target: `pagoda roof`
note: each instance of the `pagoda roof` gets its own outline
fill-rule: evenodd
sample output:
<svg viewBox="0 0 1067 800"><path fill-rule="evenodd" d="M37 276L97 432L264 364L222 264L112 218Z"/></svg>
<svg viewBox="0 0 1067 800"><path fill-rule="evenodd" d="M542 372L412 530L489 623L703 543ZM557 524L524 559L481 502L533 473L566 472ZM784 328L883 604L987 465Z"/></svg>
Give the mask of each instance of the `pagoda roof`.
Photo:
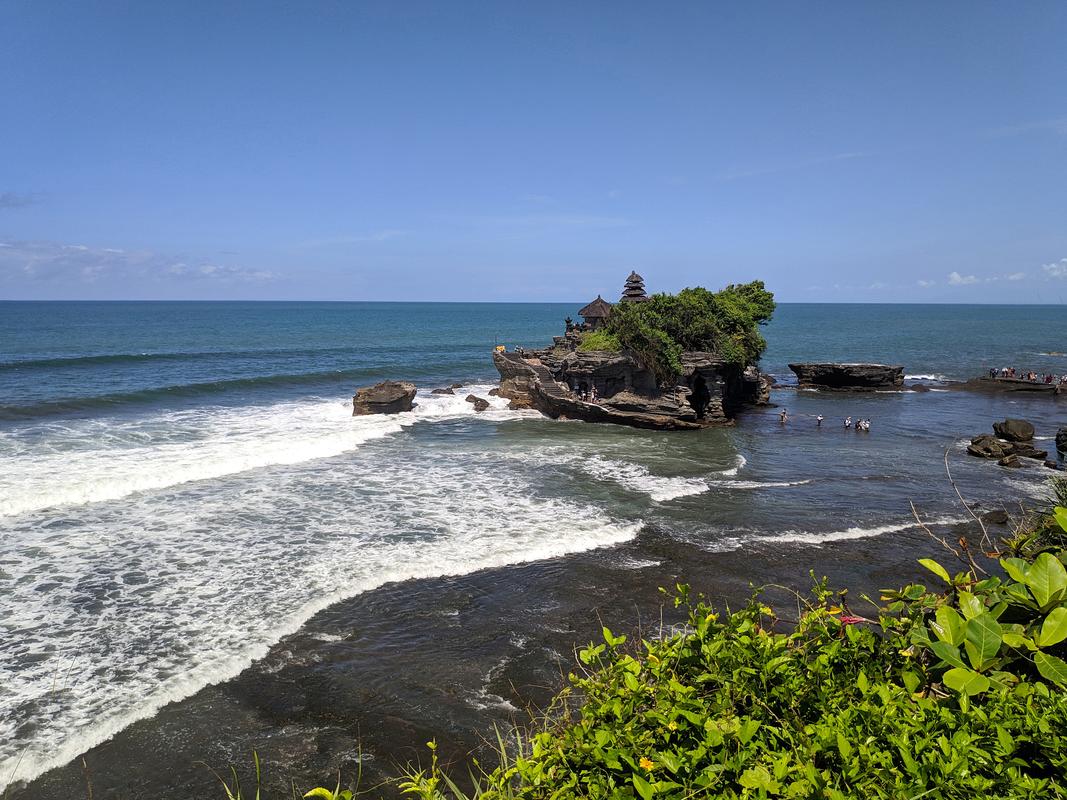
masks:
<svg viewBox="0 0 1067 800"><path fill-rule="evenodd" d="M584 318L607 318L610 314L612 305L606 301L599 295L596 299L581 309L578 313Z"/></svg>
<svg viewBox="0 0 1067 800"><path fill-rule="evenodd" d="M635 271L631 271L630 276L626 279L626 283L636 283L638 282L643 283L644 279Z"/></svg>

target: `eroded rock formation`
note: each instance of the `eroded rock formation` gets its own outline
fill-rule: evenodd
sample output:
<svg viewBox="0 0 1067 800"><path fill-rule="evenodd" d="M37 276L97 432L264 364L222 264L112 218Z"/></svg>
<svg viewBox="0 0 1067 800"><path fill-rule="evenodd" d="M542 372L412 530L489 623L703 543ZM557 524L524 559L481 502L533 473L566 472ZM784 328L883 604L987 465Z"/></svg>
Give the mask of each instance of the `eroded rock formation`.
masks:
<svg viewBox="0 0 1067 800"><path fill-rule="evenodd" d="M904 367L899 365L835 363L798 363L788 365L797 376L799 388L807 388L837 391L867 391L901 389L904 384Z"/></svg>
<svg viewBox="0 0 1067 800"><path fill-rule="evenodd" d="M353 415L386 414L394 414L409 411L413 408L413 403L417 390L414 383L388 380L369 387L358 388L353 398Z"/></svg>
<svg viewBox="0 0 1067 800"><path fill-rule="evenodd" d="M615 423L654 429L696 429L709 426L730 424L733 413L744 405L769 402L770 379L753 368L742 370L726 363L714 353L688 352L682 355L683 373L675 387L658 387L653 374L628 353L577 350L579 335L556 336L552 347L535 351L494 353L494 363L501 377L500 396L510 399L512 408L534 408L551 417Z"/></svg>

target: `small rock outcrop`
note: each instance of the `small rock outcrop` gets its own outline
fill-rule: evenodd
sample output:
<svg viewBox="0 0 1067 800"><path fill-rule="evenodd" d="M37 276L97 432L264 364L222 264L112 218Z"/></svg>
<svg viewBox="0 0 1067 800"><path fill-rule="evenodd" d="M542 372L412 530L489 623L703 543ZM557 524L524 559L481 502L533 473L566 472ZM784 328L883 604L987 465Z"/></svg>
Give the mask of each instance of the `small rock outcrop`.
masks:
<svg viewBox="0 0 1067 800"><path fill-rule="evenodd" d="M358 388L353 398L353 415L388 414L394 414L410 411L413 407L417 389L414 383L388 380L369 387Z"/></svg>
<svg viewBox="0 0 1067 800"><path fill-rule="evenodd" d="M1058 429L1055 438L1055 443L1056 449L1062 458L1067 459L1067 427L1062 427Z"/></svg>
<svg viewBox="0 0 1067 800"><path fill-rule="evenodd" d="M991 459L1000 459L1012 453L1013 448L1007 443L990 434L982 434L973 438L970 444L967 448L968 453L977 457Z"/></svg>
<svg viewBox="0 0 1067 800"><path fill-rule="evenodd" d="M1001 525L1006 525L1009 521L1009 515L1005 510L999 509L1001 510L994 510L984 513L981 518L983 522Z"/></svg>
<svg viewBox="0 0 1067 800"><path fill-rule="evenodd" d="M432 390L430 394L439 395L455 395L454 389L450 387L445 388L437 388Z"/></svg>
<svg viewBox="0 0 1067 800"><path fill-rule="evenodd" d="M464 399L468 402L473 404L476 412L481 412L487 410L490 406L489 401L471 394L470 394Z"/></svg>
<svg viewBox="0 0 1067 800"><path fill-rule="evenodd" d="M868 391L901 389L904 384L904 367L899 365L893 365L850 363L798 363L789 364L789 368L796 374L799 388L806 388L836 391Z"/></svg>
<svg viewBox="0 0 1067 800"><path fill-rule="evenodd" d="M1012 454L998 460L998 465L1010 468L1019 468L1023 466L1016 455Z"/></svg>
<svg viewBox="0 0 1067 800"><path fill-rule="evenodd" d="M993 424L994 433L1000 438L1013 442L1029 442L1033 440L1035 432L1034 426L1026 420L1008 418L1001 422L997 422Z"/></svg>

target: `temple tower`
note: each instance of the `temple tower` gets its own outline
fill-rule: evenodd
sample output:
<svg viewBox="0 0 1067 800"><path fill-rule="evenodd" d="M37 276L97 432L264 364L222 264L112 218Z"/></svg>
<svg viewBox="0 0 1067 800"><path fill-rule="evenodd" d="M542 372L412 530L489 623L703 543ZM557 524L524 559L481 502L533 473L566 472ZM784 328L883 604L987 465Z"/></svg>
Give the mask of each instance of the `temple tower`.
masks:
<svg viewBox="0 0 1067 800"><path fill-rule="evenodd" d="M642 277L633 270L626 280L623 293L620 302L641 301L649 300L645 290L644 281Z"/></svg>

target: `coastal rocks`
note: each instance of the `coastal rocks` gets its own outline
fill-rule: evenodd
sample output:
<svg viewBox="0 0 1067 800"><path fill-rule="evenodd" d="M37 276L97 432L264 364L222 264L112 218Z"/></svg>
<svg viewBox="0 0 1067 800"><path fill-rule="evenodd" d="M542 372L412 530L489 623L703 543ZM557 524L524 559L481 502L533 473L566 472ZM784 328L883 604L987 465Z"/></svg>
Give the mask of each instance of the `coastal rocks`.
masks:
<svg viewBox="0 0 1067 800"><path fill-rule="evenodd" d="M1005 525L1009 522L1009 516L1007 512L1001 509L1002 510L993 510L983 514L981 518L983 522L992 524Z"/></svg>
<svg viewBox="0 0 1067 800"><path fill-rule="evenodd" d="M1011 468L1021 468L1022 466L1017 455L1012 454L999 459L997 462L999 466Z"/></svg>
<svg viewBox="0 0 1067 800"><path fill-rule="evenodd" d="M450 387L445 388L437 388L432 390L430 394L439 395L455 395L454 389Z"/></svg>
<svg viewBox="0 0 1067 800"><path fill-rule="evenodd" d="M417 390L415 384L408 382L387 380L370 387L358 388L353 398L353 415L388 414L394 414L410 411L413 407L413 403Z"/></svg>
<svg viewBox="0 0 1067 800"><path fill-rule="evenodd" d="M1067 427L1062 427L1058 429L1055 438L1055 445L1056 449L1062 458L1067 459Z"/></svg>
<svg viewBox="0 0 1067 800"><path fill-rule="evenodd" d="M1001 422L997 422L993 424L994 433L1000 438L1013 442L1027 442L1032 441L1035 433L1034 425L1024 420L1008 418Z"/></svg>
<svg viewBox="0 0 1067 800"><path fill-rule="evenodd" d="M1043 462L1045 467L1054 470L1059 470L1059 465L1056 461L1052 460L1047 460Z"/></svg>
<svg viewBox="0 0 1067 800"><path fill-rule="evenodd" d="M467 403L472 403L476 412L482 412L488 409L490 405L488 401L473 394L469 394L465 399Z"/></svg>
<svg viewBox="0 0 1067 800"><path fill-rule="evenodd" d="M488 396L492 397L499 396L500 392L499 387L494 387L487 392Z"/></svg>
<svg viewBox="0 0 1067 800"><path fill-rule="evenodd" d="M1001 459L1012 453L1012 447L994 436L989 434L982 434L972 439L967 451L970 455L981 458L994 459Z"/></svg>
<svg viewBox="0 0 1067 800"><path fill-rule="evenodd" d="M788 366L796 374L799 388L806 388L836 391L868 391L901 389L904 384L904 367L899 365L830 363L797 363Z"/></svg>

